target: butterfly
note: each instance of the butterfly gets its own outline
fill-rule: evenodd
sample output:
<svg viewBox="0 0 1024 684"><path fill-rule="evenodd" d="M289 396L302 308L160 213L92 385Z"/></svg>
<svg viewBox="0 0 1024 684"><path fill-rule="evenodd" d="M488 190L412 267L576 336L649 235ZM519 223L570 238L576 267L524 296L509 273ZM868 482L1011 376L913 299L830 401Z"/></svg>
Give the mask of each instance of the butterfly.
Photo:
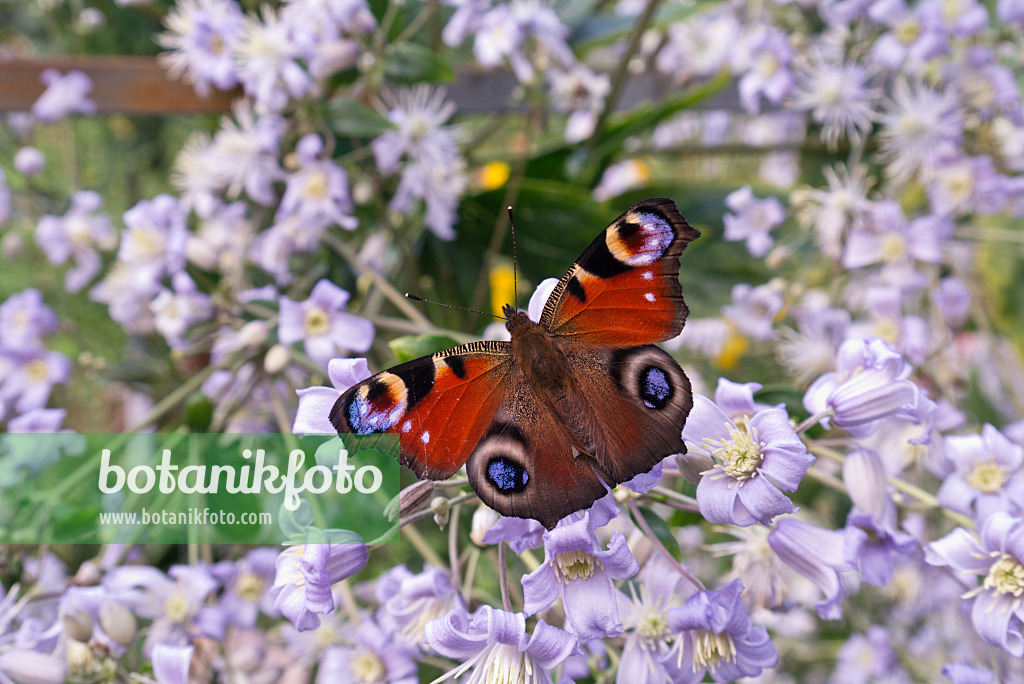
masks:
<svg viewBox="0 0 1024 684"><path fill-rule="evenodd" d="M567 515L586 508L613 487L651 469L666 456L686 452L680 433L693 404L690 383L676 360L655 344L679 335L688 313L678 276L680 253L698 234L679 213L673 200L654 198L639 202L616 219L592 242L551 291L537 324L510 304L502 309L511 341L476 341L397 365L347 389L334 404L329 418L339 433L392 433L399 437L401 461L423 479L446 480L465 464L470 484L483 502L503 515L535 519L549 529Z"/></svg>

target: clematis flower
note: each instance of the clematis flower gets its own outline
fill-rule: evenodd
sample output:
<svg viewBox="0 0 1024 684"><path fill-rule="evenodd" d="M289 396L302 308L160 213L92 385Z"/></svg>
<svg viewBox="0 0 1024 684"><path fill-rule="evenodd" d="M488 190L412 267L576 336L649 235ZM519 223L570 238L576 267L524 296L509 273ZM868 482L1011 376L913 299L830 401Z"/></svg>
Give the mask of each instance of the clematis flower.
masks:
<svg viewBox="0 0 1024 684"><path fill-rule="evenodd" d="M530 616L549 606L561 596L568 629L582 642L623 632L616 605L617 594L612 580L628 578L638 572L638 565L631 553L621 532L613 532L607 549L603 549L595 534L595 523L601 521L596 517L592 518L592 509L568 517L552 530L544 533L545 561L537 569L522 578L524 593L524 612Z"/></svg>
<svg viewBox="0 0 1024 684"><path fill-rule="evenodd" d="M188 684L189 680L188 673L194 650L194 646L179 646L160 643L153 648L152 656L154 678L158 684Z"/></svg>
<svg viewBox="0 0 1024 684"><path fill-rule="evenodd" d="M655 554L648 561L643 570L643 581L640 585L630 584L630 595L619 593L619 611L626 630L626 642L623 648L616 678L617 684L660 684L668 679L668 674L661 661L663 656L671 647L672 633L669 627L669 611L680 606L688 591L678 591L682 576L659 554Z"/></svg>
<svg viewBox="0 0 1024 684"><path fill-rule="evenodd" d="M171 78L178 79L184 77L201 97L208 96L212 87L226 91L237 84L237 75L233 57L244 26L244 15L239 6L232 0L184 0L176 4L163 20L167 31L157 37L157 42L170 51L160 56L159 61L167 70Z"/></svg>
<svg viewBox="0 0 1024 684"><path fill-rule="evenodd" d="M864 684L875 681L901 681L896 674L900 672L899 659L892 647L893 635L885 628L879 625L874 625L868 629L866 634L853 634L838 651L836 668L830 681L831 684Z"/></svg>
<svg viewBox="0 0 1024 684"><path fill-rule="evenodd" d="M524 613L511 613L484 605L471 615L461 608L454 609L446 615L433 620L425 626L426 643L441 655L460 661L461 665L435 681L441 681L459 677L472 670L466 683L473 684L495 681L520 682L524 684L551 684L550 671L571 655L579 651L579 647L572 635L541 620L536 625L531 636L526 634Z"/></svg>
<svg viewBox="0 0 1024 684"><path fill-rule="evenodd" d="M747 249L752 256L761 257L768 253L773 245L773 240L769 232L785 219L785 211L778 199L772 197L761 199L755 197L749 185L729 194L724 201L733 214L727 214L723 217L724 227L724 239L732 241L745 240Z"/></svg>
<svg viewBox="0 0 1024 684"><path fill-rule="evenodd" d="M219 580L224 588L220 603L228 615L230 622L239 627L250 629L255 628L259 613L274 614L273 601L269 590L274 581L276 570L277 550L271 547L259 547L248 552L246 556L235 561L223 561L211 566L211 574Z"/></svg>
<svg viewBox="0 0 1024 684"><path fill-rule="evenodd" d="M92 114L96 112L96 104L87 97L92 88L91 79L81 71L73 70L63 75L55 69L51 68L42 72L41 80L48 87L32 106L32 114L39 120L45 123L53 123L73 113Z"/></svg>
<svg viewBox="0 0 1024 684"><path fill-rule="evenodd" d="M837 352L836 371L825 373L812 383L805 394L803 402L806 409L813 414L829 413L838 425L857 437L866 437L873 433L882 419L895 416L914 422L920 422L915 412L921 399L920 390L909 378L912 369L902 356L880 338L846 340ZM821 423L827 427L829 421L827 417Z"/></svg>
<svg viewBox="0 0 1024 684"><path fill-rule="evenodd" d="M383 629L371 618L362 618L355 632L352 646L332 646L325 651L319 664L317 680L318 684L327 684L333 682L357 682L361 684L414 684L418 682L416 661L412 658L415 651L396 641L395 635Z"/></svg>
<svg viewBox="0 0 1024 684"><path fill-rule="evenodd" d="M737 578L718 591L702 591L690 597L682 607L670 610L668 616L669 628L676 636L675 646L661 658L674 684L695 684L703 680L706 672L717 682L730 682L740 678L759 675L763 669L774 667L779 659L777 653L770 641L765 627L753 625L742 602L743 583Z"/></svg>
<svg viewBox="0 0 1024 684"><path fill-rule="evenodd" d="M925 549L925 561L936 566L947 566L960 573L965 583L972 584L971 575L983 578L981 584L976 584L961 597L971 603L971 618L976 631L985 643L1002 648L1017 659L1024 655L1024 553L1024 519L998 511L985 520L977 537L963 528L958 528L945 537L928 545Z"/></svg>
<svg viewBox="0 0 1024 684"><path fill-rule="evenodd" d="M962 513L975 516L979 522L998 511L1019 514L1024 506L1024 448L1012 442L993 426L985 424L981 434L950 436L945 438L943 452L955 468L944 481L938 492L939 503Z"/></svg>
<svg viewBox="0 0 1024 684"><path fill-rule="evenodd" d="M335 605L331 590L333 584L358 572L366 566L369 554L366 545L358 543L344 544L308 544L292 546L279 554L276 563L276 573L273 586L270 591L276 608L300 631L315 629L321 623L318 614L333 612Z"/></svg>
<svg viewBox="0 0 1024 684"><path fill-rule="evenodd" d="M815 606L821 619L833 620L842 618L841 602L845 591L838 573L842 571L853 570L854 566L845 557L845 535L840 531L826 529L792 518L778 520L774 529L768 536L768 544L782 562L817 585L827 597Z"/></svg>
<svg viewBox="0 0 1024 684"><path fill-rule="evenodd" d="M0 305L0 346L14 350L36 350L42 346L42 339L57 330L58 318L53 310L44 304L42 294L36 288L30 288L10 296Z"/></svg>
<svg viewBox="0 0 1024 684"><path fill-rule="evenodd" d="M707 465L697 489L697 502L702 515L711 523L728 523L745 526L758 522L768 524L775 516L793 511L793 504L781 491L795 491L807 468L815 461L792 428L785 410L778 407L766 408L734 422L715 404L705 397L697 395L682 434L688 448L687 460L700 460Z"/></svg>
<svg viewBox="0 0 1024 684"><path fill-rule="evenodd" d="M326 365L331 358L343 351L365 352L373 341L374 327L368 320L343 310L349 298L349 293L324 278L314 286L309 298L303 302L296 302L286 297L281 297L278 336L281 343L287 345L303 340L306 353L316 362Z"/></svg>
<svg viewBox="0 0 1024 684"><path fill-rule="evenodd" d="M70 259L74 261L74 267L68 271L65 277L65 289L69 292L79 292L101 269L101 260L96 248L104 250L112 249L116 241L108 215L99 212L103 199L98 193L89 191L78 191L72 197L69 209L63 217L45 215L40 219L35 234L36 243L43 249L51 264L63 264Z"/></svg>
<svg viewBox="0 0 1024 684"><path fill-rule="evenodd" d="M438 567L427 567L420 573L412 573L402 564L388 571L377 580L376 597L381 607L377 615L377 621L384 629L396 633L409 645L419 645L424 639L424 628L430 621L445 615L453 610L466 608L464 602L456 587L452 585L448 572Z"/></svg>
<svg viewBox="0 0 1024 684"><path fill-rule="evenodd" d="M292 431L297 434L332 434L336 431L329 419L330 412L340 395L350 387L371 376L365 358L331 359L328 363L328 377L333 387L312 387L296 390L299 400Z"/></svg>

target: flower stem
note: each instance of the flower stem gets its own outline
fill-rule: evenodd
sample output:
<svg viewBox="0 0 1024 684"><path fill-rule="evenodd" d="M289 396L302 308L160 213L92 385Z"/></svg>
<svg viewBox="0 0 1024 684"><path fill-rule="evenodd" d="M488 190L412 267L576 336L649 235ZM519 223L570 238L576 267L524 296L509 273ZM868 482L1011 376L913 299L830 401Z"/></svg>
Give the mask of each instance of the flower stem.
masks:
<svg viewBox="0 0 1024 684"><path fill-rule="evenodd" d="M632 512L635 519L643 531L659 551L683 577L700 591L705 589L704 585L696 578L687 571L672 555L654 533L646 521L634 499L628 499L627 504Z"/></svg>
<svg viewBox="0 0 1024 684"><path fill-rule="evenodd" d="M506 557L506 543L502 540L498 545L498 563L500 587L503 606L504 610L511 612L511 603L510 599Z"/></svg>

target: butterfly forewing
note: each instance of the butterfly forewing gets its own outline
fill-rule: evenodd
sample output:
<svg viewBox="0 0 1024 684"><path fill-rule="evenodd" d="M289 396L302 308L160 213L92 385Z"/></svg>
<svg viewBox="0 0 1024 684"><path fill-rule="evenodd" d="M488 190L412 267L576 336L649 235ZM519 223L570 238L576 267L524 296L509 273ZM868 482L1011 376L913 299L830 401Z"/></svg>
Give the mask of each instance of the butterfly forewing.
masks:
<svg viewBox="0 0 1024 684"><path fill-rule="evenodd" d="M507 343L489 341L472 343L410 361L382 372L348 389L336 402L329 418L339 433L369 434L385 432L399 435L403 463L420 477L443 480L455 473L465 462L502 403L503 391L511 366Z"/></svg>
<svg viewBox="0 0 1024 684"><path fill-rule="evenodd" d="M699 236L699 232L688 225L671 200L655 198L638 203L619 217L594 240L562 278L549 297L540 320L541 325L556 335L574 339L584 344L612 347L625 347L664 341L680 334L687 314L678 278L679 256L688 243Z"/></svg>

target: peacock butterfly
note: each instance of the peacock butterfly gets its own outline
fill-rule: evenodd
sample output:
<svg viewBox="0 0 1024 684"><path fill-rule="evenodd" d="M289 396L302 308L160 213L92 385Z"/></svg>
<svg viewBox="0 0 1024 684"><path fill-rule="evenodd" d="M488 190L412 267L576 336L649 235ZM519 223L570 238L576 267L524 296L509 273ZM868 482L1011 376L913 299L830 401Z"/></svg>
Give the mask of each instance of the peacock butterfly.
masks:
<svg viewBox="0 0 1024 684"><path fill-rule="evenodd" d="M561 518L589 506L611 487L647 471L669 454L686 453L680 434L693 403L689 381L674 358L654 344L680 334L688 312L678 278L680 253L700 233L688 225L670 199L653 198L637 203L605 229L566 272L547 300L538 324L510 304L503 309L511 341L477 341L410 361L377 374L345 391L334 405L329 418L339 433L397 433L404 463L421 478L445 480L466 464L470 483L481 499L503 515L536 519L550 530Z"/></svg>

